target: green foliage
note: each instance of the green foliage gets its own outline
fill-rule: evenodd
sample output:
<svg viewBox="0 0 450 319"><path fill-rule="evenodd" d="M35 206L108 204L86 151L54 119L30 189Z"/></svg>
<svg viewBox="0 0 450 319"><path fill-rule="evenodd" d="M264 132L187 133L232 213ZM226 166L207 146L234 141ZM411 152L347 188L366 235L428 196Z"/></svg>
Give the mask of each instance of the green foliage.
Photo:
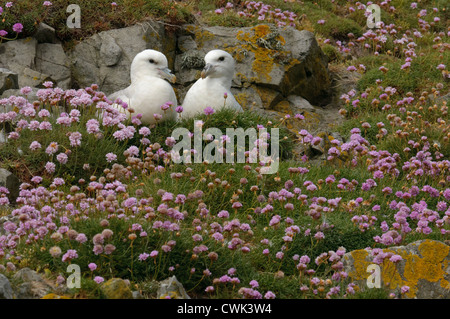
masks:
<svg viewBox="0 0 450 319"><path fill-rule="evenodd" d="M333 15L327 15L321 18L325 20L325 24L316 24L314 27L315 31L326 36L332 37L339 40L348 39L348 34L353 33L357 37L361 36L363 32L361 27L358 23L353 20L340 17Z"/></svg>
<svg viewBox="0 0 450 319"><path fill-rule="evenodd" d="M340 61L342 59L342 55L340 53L334 46L327 44L326 44L321 47L322 51L326 54L329 60L329 63L334 62Z"/></svg>
<svg viewBox="0 0 450 319"><path fill-rule="evenodd" d="M358 82L357 86L358 90L362 90L373 85L377 79L381 79L384 87L391 86L397 88L399 93L418 92L428 89L442 80L442 72L436 69L441 60L439 52L423 49L416 52L417 56L411 64L411 67L406 69L402 69L402 65L406 62L398 59L385 62L382 65L389 70L385 73L375 67L369 70L368 70ZM450 54L448 51L443 53L443 60L450 58Z"/></svg>
<svg viewBox="0 0 450 319"><path fill-rule="evenodd" d="M417 40L416 56L409 70L400 70L405 58L402 45L396 49L391 38L383 45L376 56L372 48L355 50L352 65L364 64L367 70L357 84L356 99L363 91L369 94L357 107L346 104L347 118L337 129L347 142L352 128L359 128L370 149L398 154L396 165L400 175L376 179L376 185L368 191L362 189L362 183L375 176L368 168L374 159L366 152L358 156L355 164L348 153L321 166L293 159L294 137L281 123L249 111L238 114L230 110L221 110L212 115L199 114L197 119L203 121L203 132L208 128L219 128L224 135L227 128L256 128L259 124L269 128L280 128L280 167L274 175L259 175L255 164L235 163L206 163L176 164L155 154L159 146L168 151L167 139L176 128L185 128L194 133L194 119L157 123L151 130L149 150L140 144L141 135L125 141L117 141L112 135L115 129L104 128L101 134L88 134L86 122L95 116L95 110L82 106L80 120L66 127L55 122L64 105L54 106L40 104L56 113L49 120L53 129L43 134L27 129L19 130L20 138L0 146L1 167L9 168L25 182L37 174L45 177L42 186L48 186L54 177L62 177L67 185L49 188L53 195L43 200L29 202L41 210L46 204L55 211L46 218L56 224L49 233L37 239L31 236L18 241L15 249L21 258L0 258L2 266L12 261L16 266L50 270L52 274L65 274L68 263L61 258L71 248L79 255L72 261L80 266L82 273L82 290L69 292L78 298L104 298L95 276L124 278L136 283L146 296L156 297L157 282L175 274L191 296L218 298L242 298L242 289L257 279L259 292L273 291L278 298L325 298L331 283L340 287L340 294L331 298L342 298L348 281L333 282L330 278L334 273L329 260L316 264L315 258L343 247L348 252L369 247L386 247L375 242L373 237L382 235L381 220L393 225L396 210L389 206L394 201L401 201L409 207L422 199L432 211L442 199L422 192L419 197L401 198L395 194L387 195L382 190L386 187L404 191L425 185L441 190L447 185L444 176L423 176L410 179L402 166L423 147L422 135L430 141L430 153L441 152L444 159L450 157L447 126L440 121L448 111L442 102L436 104L421 92L429 90L447 92L448 84L436 66L448 60L448 51L434 50L436 32L444 31L445 1L420 1L421 8L438 7L441 21ZM82 4L82 31L69 30L65 25L67 1L55 0L50 8L44 8L40 2L17 2L4 18L7 29L20 18L25 27L22 36L32 35L39 21L56 27L58 36L64 40L77 40L99 31L130 25L148 18L160 18L170 27L194 21L193 14L205 24L243 27L258 23L257 16L242 20L237 13L243 2L233 1L235 8L220 15L213 12L216 8L225 6L227 1L117 1L118 6L99 0ZM365 32L365 18L362 11L349 12L349 1L314 1L294 2L275 0L264 2L282 10L293 10L299 17L303 14L320 36L348 41L348 32L358 37ZM406 28L418 28L416 11L411 11L409 1L391 0L397 12L382 11L382 21ZM61 152L70 151L68 164L58 164L54 175L45 172L42 164L56 159L42 151L36 152L28 148L33 141L39 142L44 150L51 142L57 142ZM437 227L432 224L432 233L428 235L415 231L405 235L401 245L422 239L446 240ZM341 199L339 206L313 217L310 212L315 202L324 199ZM384 289L371 289L344 297L360 299L387 299L390 293ZM270 197L284 189L289 181L301 190L293 199L274 200ZM388 85L398 90L388 101L394 106L385 112L381 107L388 102L373 103ZM321 47L333 63L342 63L339 49L330 42ZM341 190L336 184L323 182L332 175L355 183L352 190ZM376 216L374 224L365 229L351 221L352 216ZM307 268L314 274L307 275L298 269L298 257L306 255L312 259ZM95 251L94 237L110 230L113 236L104 239L101 252ZM214 239L215 227L224 227L237 220L240 226L221 232L223 239ZM218 283L218 278L231 273L234 268L240 283ZM317 294L312 293L312 276L319 278L327 288ZM402 110L394 104L408 93L416 99ZM162 198L165 193L187 195L186 202L176 202ZM139 156L128 158L123 152L132 145L140 145ZM81 132L81 146L70 146L69 133ZM106 161L105 154L111 152L119 156L115 165ZM113 183L126 185L126 191L111 192ZM60 237L51 235L64 225L70 229ZM0 206L0 216L10 215L13 208ZM83 244L74 239L74 231L88 238ZM155 226L155 221L168 222L173 229ZM386 135L379 136L379 122L386 128ZM316 184L317 190L307 190L305 182ZM409 140L420 141L420 148L410 146ZM238 237L243 242L235 247L229 244ZM210 285L216 289L210 296L204 292ZM272 209L261 214L261 208L271 204ZM300 292L301 284L311 288L309 292ZM218 213L227 210L229 218L219 217ZM98 265L95 271L88 270L90 262ZM291 225L298 226L298 232L289 232ZM280 218L279 223L270 224L277 214ZM130 207L126 201L134 199L138 202ZM183 215L176 218L171 215L175 210ZM301 194L307 196L304 202L296 198ZM315 22L320 19L327 20L323 26ZM158 251L156 257L142 255ZM300 168L308 170L302 173L291 171ZM103 185L101 190L95 188L96 181ZM61 248L61 254L54 254L55 247ZM107 252L106 245L114 248L112 253ZM68 190L73 185L79 185L80 189ZM286 208L287 203L295 205L292 210ZM88 181L82 185L77 182L82 178ZM389 70L385 73L380 70L381 65ZM243 207L232 208L237 201ZM373 210L374 205L380 205L380 210ZM313 236L320 231L323 238ZM399 137L398 131L408 134ZM371 124L365 129L363 123Z"/></svg>

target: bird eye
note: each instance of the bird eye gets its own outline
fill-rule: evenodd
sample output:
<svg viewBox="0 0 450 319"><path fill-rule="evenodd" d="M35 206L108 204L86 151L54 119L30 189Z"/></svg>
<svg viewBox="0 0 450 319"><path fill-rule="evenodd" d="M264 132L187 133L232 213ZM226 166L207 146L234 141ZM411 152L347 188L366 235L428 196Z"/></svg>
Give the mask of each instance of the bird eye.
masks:
<svg viewBox="0 0 450 319"><path fill-rule="evenodd" d="M152 64L154 64L156 62L152 59L151 59L148 61Z"/></svg>
<svg viewBox="0 0 450 319"><path fill-rule="evenodd" d="M223 56L218 59L220 61L224 61L225 57L223 57Z"/></svg>

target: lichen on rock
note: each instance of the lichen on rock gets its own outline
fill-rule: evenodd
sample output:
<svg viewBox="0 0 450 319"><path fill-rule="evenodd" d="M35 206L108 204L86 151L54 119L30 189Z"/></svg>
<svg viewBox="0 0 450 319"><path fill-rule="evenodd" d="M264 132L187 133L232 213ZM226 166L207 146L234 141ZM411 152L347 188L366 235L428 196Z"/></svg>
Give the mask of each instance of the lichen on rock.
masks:
<svg viewBox="0 0 450 319"><path fill-rule="evenodd" d="M432 240L420 240L405 246L392 247L383 249L383 253L389 253L401 256L402 260L395 263L386 258L379 264L380 268L381 284L390 290L399 293L401 286L407 286L410 288L404 297L409 298L450 298L450 246L438 241ZM359 286L363 290L368 289L367 284L367 280L370 275L367 271L369 265L374 264L372 250L361 249L347 253L344 257L344 266L349 275Z"/></svg>

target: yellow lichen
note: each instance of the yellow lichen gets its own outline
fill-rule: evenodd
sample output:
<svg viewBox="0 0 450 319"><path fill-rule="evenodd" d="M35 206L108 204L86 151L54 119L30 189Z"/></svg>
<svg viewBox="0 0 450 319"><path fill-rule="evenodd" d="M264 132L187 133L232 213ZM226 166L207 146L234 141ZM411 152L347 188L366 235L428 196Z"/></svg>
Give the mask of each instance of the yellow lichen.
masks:
<svg viewBox="0 0 450 319"><path fill-rule="evenodd" d="M438 241L426 240L420 243L418 249L421 256L402 250L385 249L384 252L391 252L400 255L405 262L404 270L401 274L395 264L386 258L380 266L382 282L391 289L395 289L407 285L410 289L406 296L413 299L416 295L418 290L418 284L420 280L425 280L429 282L439 282L440 286L446 289L450 289L450 284L444 277L446 274L446 270L449 265L448 255L450 247ZM373 263L368 258L369 253L365 250L356 250L351 253L354 260L354 271L350 272L349 276L355 280L366 280L370 274L367 271L367 267Z"/></svg>
<svg viewBox="0 0 450 319"><path fill-rule="evenodd" d="M214 38L214 34L198 26L187 26L186 29L189 32L193 33L195 37L195 40L199 49L203 47L204 43L207 41L209 41Z"/></svg>
<svg viewBox="0 0 450 319"><path fill-rule="evenodd" d="M274 66L277 62L275 60L275 55L279 51L258 45L258 40L263 39L272 33L270 26L262 24L263 25L258 25L252 28L250 32L238 31L237 35L237 39L242 42L241 47L250 52L254 53L255 57L252 66L252 70L256 73L258 82L266 81L270 82L271 78L270 74ZM275 40L284 45L286 41L282 36L276 34Z"/></svg>
<svg viewBox="0 0 450 319"><path fill-rule="evenodd" d="M69 297L65 296L61 296L54 293L51 293L47 294L40 299L70 299Z"/></svg>
<svg viewBox="0 0 450 319"><path fill-rule="evenodd" d="M239 94L235 94L234 96L237 102L246 110L248 105L247 104L249 97L250 97L248 93L237 93Z"/></svg>
<svg viewBox="0 0 450 319"><path fill-rule="evenodd" d="M279 93L273 90L263 87L256 86L255 88L257 92L261 99L263 105L267 107L267 108L271 108L271 106L274 100L276 100L279 94Z"/></svg>

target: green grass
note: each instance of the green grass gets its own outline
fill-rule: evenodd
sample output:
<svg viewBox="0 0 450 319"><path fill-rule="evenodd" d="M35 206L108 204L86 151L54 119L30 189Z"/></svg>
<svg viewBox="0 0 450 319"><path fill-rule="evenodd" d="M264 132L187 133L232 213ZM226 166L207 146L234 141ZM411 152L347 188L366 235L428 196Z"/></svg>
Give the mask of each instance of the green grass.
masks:
<svg viewBox="0 0 450 319"><path fill-rule="evenodd" d="M380 221L393 224L395 211L388 206L391 202L400 200L395 194L385 195L381 190L386 187L404 191L414 186L429 185L440 190L447 186L444 176L408 179L401 165L416 154L418 150L404 151L410 139L418 141L423 135L438 146L430 145L430 152L440 151L445 159L450 157L447 125L437 123L446 110L442 103L433 108L433 102L419 99L423 91L429 92L440 84L442 93L448 91L448 84L436 66L449 58L448 50L443 52L433 49L435 35L446 28L441 24L434 25L417 43L416 56L409 71L400 70L405 58L401 50L395 51L394 43L390 39L376 57L371 50L361 50L352 61L343 62L334 41L321 47L336 66L364 64L367 69L357 84L357 96L365 91L370 94L358 107L344 106L348 112L345 121L335 129L348 141L351 128L359 128L374 150L383 150L399 154L399 176L376 180L377 186L369 191L361 190L361 184L374 175L368 169L371 156L363 155L354 166L345 156L322 166L301 162L293 158L294 136L278 122L248 111L240 114L225 109L209 116L202 114L197 118L204 122L203 129L218 128L225 134L227 127L249 129L261 124L268 128L280 128L280 168L274 175L259 175L254 164L235 163L209 163L173 164L142 151L136 164L125 160L124 150L133 145L139 145L140 136L120 143L112 137L113 130L105 130L101 139L86 133L86 122L94 113L84 108L80 121L69 128L61 127L51 119L53 130L43 135L23 129L19 141L11 141L0 147L1 167L11 170L24 181L29 181L33 175L43 175L43 186L48 186L54 177L63 177L66 182L52 197L35 205L41 207L59 199L65 199L64 205L55 208L57 214L67 214L66 204L72 203L80 213L70 215L70 228L86 235L89 240L83 245L65 236L59 241L47 236L41 241L19 242L17 247L22 259L12 261L18 266L29 266L35 269L49 269L52 274L64 274L67 265L60 256L53 258L48 251L54 246L59 246L63 253L70 249L76 249L79 256L76 261L83 271L82 290L70 293L77 297L104 298L92 276L117 277L131 280L148 296L154 297L156 293L155 283L175 274L191 296L203 298L242 298L238 288L249 287L250 280L258 280L260 292L273 291L278 298L324 298L327 290L316 295L299 291L301 285L311 286L310 279L315 276L325 280L333 274L329 264L315 265L314 258L324 252L335 251L343 246L348 252L369 247L385 247L374 242L373 237L381 235ZM82 4L83 30L69 30L65 25L67 1L55 0L47 11L37 1L19 2L6 14L4 24L7 29L20 18L25 27L22 36L32 35L38 22L43 21L56 27L58 36L65 41L77 41L99 31L130 25L147 18L161 19L170 27L197 21L210 25L240 27L258 24L257 18L239 19L236 11L242 9L235 0L236 10L218 16L214 10L225 5L227 1L117 1L118 7L112 7L109 1L95 1ZM351 31L357 37L365 32L365 18L361 11L349 12L350 2L338 0L335 5L328 1L285 2L281 0L273 0L264 2L283 10L293 10L298 16L307 15L296 27L314 30L318 36L347 41ZM37 140L45 148L51 142L58 142L60 150L71 149L68 165L58 165L56 175L45 174L42 163L54 159L42 152L34 152L29 149L30 142ZM418 28L416 12L411 10L409 1L393 0L397 12L382 12L382 20L405 28ZM166 139L178 127L194 132L194 119L159 123L150 129L152 148L157 144L167 150ZM409 91L416 101L402 111L397 107L382 112L383 101L376 107L370 102L381 94L377 79L383 80L380 85L396 87L398 92L388 100L393 105ZM293 199L294 210L288 211L284 206L285 202L268 200L269 193L281 191L290 180L309 197L307 205ZM117 180L127 185L126 192L109 197L85 183L78 192L69 190L81 177L88 182L91 178L104 184ZM328 199L341 198L341 204L331 212L322 212L316 220L309 215L311 201L320 197ZM169 206L183 214L183 219L175 220L166 209L159 210L164 192L187 195L189 199L183 205L170 202ZM92 238L107 228L115 234L105 242L115 245L114 254L94 254ZM213 225L225 227L233 218L250 225L251 232L235 229L223 233L224 241L215 241ZM430 235L412 232L404 237L401 245L426 238L443 241L447 238L434 227ZM368 289L347 297L358 299L388 299L390 293L384 289ZM341 190L323 182L330 175L359 183L353 191ZM438 8L440 12L426 16L428 22L432 16L447 17L446 1L420 1L421 8ZM377 222L363 232L350 220L354 215L376 216ZM294 259L295 255L312 257L308 268L316 270L314 276L301 275ZM422 193L417 198L401 199L408 207L423 199L432 210L441 199ZM214 279L227 274L230 268L235 268L241 284L217 284ZM288 224L286 216L301 230L287 243L283 237ZM175 222L180 228L174 231L152 228L155 220ZM67 133L78 131L84 136L79 148L70 147ZM132 211L123 204L130 196L143 201ZM118 165L107 163L104 156L109 152L118 154ZM243 244L234 250L227 247L233 237L243 239ZM139 260L139 254L160 251L155 259ZM384 123L388 133L385 137L377 136L379 122ZM273 206L273 212L262 214L254 213L269 203ZM306 174L290 173L289 168L305 167L310 171ZM274 214L282 217L280 225L268 226ZM138 223L148 232L146 237L131 228ZM304 185L308 180L318 186L317 191L308 191ZM231 215L226 222L216 215L226 209ZM161 246L176 241L170 253L163 252ZM93 261L100 267L93 274L86 266ZM350 210L350 205L358 197L363 198L360 206ZM400 125L388 120L394 115L406 123ZM133 179L116 172L117 168L132 173ZM11 210L0 206L0 216L10 214ZM213 285L215 292L207 296L204 288ZM320 229L325 237L319 240L312 237ZM348 281L339 282L342 297ZM398 129L409 136L401 139L395 134ZM232 204L238 200L243 208L233 209ZM208 251L198 252L200 243L207 247ZM194 191L202 191L202 197L193 197ZM378 69L383 66L390 70L385 74ZM372 126L367 129L361 128L364 121ZM110 225L102 226L100 221L108 219ZM193 239L196 235L204 237L199 243ZM242 245L250 248L249 252L240 251ZM373 205L380 205L380 211L372 211ZM324 25L316 24L319 19L327 20ZM89 170L81 169L84 163L89 163ZM202 272L207 269L213 274L209 277ZM285 253L282 259L276 257L279 252ZM265 248L270 250L267 256L262 253ZM411 220L411 229L417 226ZM63 223L55 219L58 227ZM309 228L311 235L304 235ZM162 170L154 170L159 164ZM209 253L217 253L217 259Z"/></svg>
<svg viewBox="0 0 450 319"><path fill-rule="evenodd" d="M368 87L372 86L376 79L381 79L384 87L391 86L396 88L400 94L404 94L408 92L420 93L424 90L428 90L437 83L443 80L441 72L436 69L437 65L450 58L450 53L446 52L443 53L443 57L441 59L439 53L428 48L416 50L417 58L413 61L410 70L402 70L401 67L404 63L404 61L398 59L385 62L382 64L389 70L385 74L375 66L379 65L373 65L374 67L366 72L358 82L357 87L361 91Z"/></svg>

